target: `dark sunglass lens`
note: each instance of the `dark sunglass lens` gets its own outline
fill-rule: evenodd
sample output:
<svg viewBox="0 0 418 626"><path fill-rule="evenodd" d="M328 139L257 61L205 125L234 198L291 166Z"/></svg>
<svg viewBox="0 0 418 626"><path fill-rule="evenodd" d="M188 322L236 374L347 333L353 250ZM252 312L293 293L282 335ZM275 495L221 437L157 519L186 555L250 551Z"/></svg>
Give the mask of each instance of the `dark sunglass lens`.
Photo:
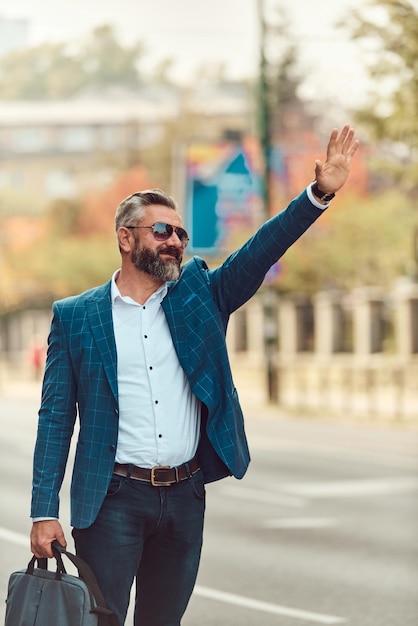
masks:
<svg viewBox="0 0 418 626"><path fill-rule="evenodd" d="M153 230L154 236L156 240L163 241L167 240L171 236L173 232L173 228L171 225L164 223L159 222L154 225Z"/></svg>
<svg viewBox="0 0 418 626"><path fill-rule="evenodd" d="M183 229L179 227L177 228L176 229L176 233L183 245L187 245L187 244L189 240L187 232Z"/></svg>

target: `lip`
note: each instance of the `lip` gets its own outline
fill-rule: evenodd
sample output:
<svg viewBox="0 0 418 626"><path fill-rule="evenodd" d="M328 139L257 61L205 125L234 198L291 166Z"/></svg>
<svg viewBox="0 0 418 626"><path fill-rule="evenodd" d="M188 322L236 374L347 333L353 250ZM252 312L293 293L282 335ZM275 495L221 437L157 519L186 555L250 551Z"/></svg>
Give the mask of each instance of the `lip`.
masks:
<svg viewBox="0 0 418 626"><path fill-rule="evenodd" d="M178 262L179 260L179 258L175 255L173 255L166 253L160 255L160 258L167 260L172 260Z"/></svg>
<svg viewBox="0 0 418 626"><path fill-rule="evenodd" d="M181 255L176 251L178 250L165 250L158 253L161 258L165 257L169 259L173 259L177 261L181 259Z"/></svg>

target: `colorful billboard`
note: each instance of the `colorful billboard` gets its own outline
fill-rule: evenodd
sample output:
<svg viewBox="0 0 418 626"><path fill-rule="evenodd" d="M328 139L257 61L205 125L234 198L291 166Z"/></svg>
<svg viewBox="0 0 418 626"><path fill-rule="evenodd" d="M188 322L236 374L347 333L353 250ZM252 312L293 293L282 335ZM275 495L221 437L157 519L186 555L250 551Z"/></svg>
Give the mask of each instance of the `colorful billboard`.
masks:
<svg viewBox="0 0 418 626"><path fill-rule="evenodd" d="M227 141L216 143L190 143L186 149L186 187L185 224L190 236L188 252L193 254L214 255L231 251L256 230L263 218L260 154L256 140L245 139L240 142Z"/></svg>

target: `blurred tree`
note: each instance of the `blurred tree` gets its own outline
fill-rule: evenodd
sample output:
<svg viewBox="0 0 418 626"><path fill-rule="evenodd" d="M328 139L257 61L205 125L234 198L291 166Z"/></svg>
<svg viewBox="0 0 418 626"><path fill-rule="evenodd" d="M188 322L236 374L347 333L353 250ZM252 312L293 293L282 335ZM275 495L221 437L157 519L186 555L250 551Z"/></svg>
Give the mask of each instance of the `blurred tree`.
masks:
<svg viewBox="0 0 418 626"><path fill-rule="evenodd" d="M265 62L266 98L270 120L270 131L273 137L287 128L287 113L292 110L303 111L305 116L309 117L306 110L306 104L297 94L302 81L298 66L299 60L299 53L289 18L283 6L277 4L274 14L264 26L264 52Z"/></svg>
<svg viewBox="0 0 418 626"><path fill-rule="evenodd" d="M373 91L368 105L357 113L358 120L369 128L373 137L380 142L380 154L375 159L374 165L383 175L399 182L405 191L414 196L418 196L418 5L416 0L372 0L361 9L353 10L341 26L348 28L351 32L353 39L361 40L364 45L364 60L369 69Z"/></svg>
<svg viewBox="0 0 418 626"><path fill-rule="evenodd" d="M84 76L85 84L89 86L100 87L111 85L121 85L134 87L140 84L138 65L144 53L144 46L138 42L130 46L123 46L116 38L113 27L109 25L104 25L95 29L79 52L78 57L80 67Z"/></svg>
<svg viewBox="0 0 418 626"><path fill-rule="evenodd" d="M81 81L80 70L76 59L70 55L65 44L52 44L44 43L35 47L14 52L0 58L0 98L4 100L23 99L38 99L68 97L80 88Z"/></svg>
<svg viewBox="0 0 418 626"><path fill-rule="evenodd" d="M317 156L322 144L317 128L317 117L311 112L308 103L298 94L303 81L299 66L299 52L286 10L278 3L266 17L264 7L264 3L260 0L260 16L262 29L258 110L259 114L259 131L264 157L269 166L268 185L265 194L270 216L280 210L301 188L301 177L303 186L309 180L306 175L303 161L310 160L308 176L312 174L312 163Z"/></svg>
<svg viewBox="0 0 418 626"><path fill-rule="evenodd" d="M83 202L82 210L77 221L77 234L81 236L90 236L96 234L104 236L111 236L113 242L115 241L114 228L114 220L116 208L122 200L124 198L138 190L149 188L154 186L147 172L143 166L138 165L131 168L125 172L119 174L108 188L93 191L84 197Z"/></svg>
<svg viewBox="0 0 418 626"><path fill-rule="evenodd" d="M119 175L109 187L91 193L83 198L55 200L45 214L36 218L12 217L2 222L0 231L4 236L2 254L2 287L0 295L0 314L11 308L22 308L29 306L50 305L52 300L82 291L107 280L118 266L120 261L114 228L114 217L116 208L122 199L138 190L154 186L143 167L137 166Z"/></svg>
<svg viewBox="0 0 418 626"><path fill-rule="evenodd" d="M95 285L107 281L118 266L118 253L114 235L110 233L107 237L95 235L82 239L74 235L63 237L40 236L24 246L9 246L5 252L5 263L7 268L8 284L13 285L12 300L9 293L4 293L4 302L12 301L14 310L32 306L49 306L53 300L81 292ZM0 304L0 312L4 312L4 305Z"/></svg>
<svg viewBox="0 0 418 626"><path fill-rule="evenodd" d="M82 202L78 199L56 199L51 204L46 212L44 221L46 223L49 236L53 237L70 236L77 233L80 217L83 210Z"/></svg>
<svg viewBox="0 0 418 626"><path fill-rule="evenodd" d="M377 285L390 290L395 280L402 275L412 276L414 270L412 262L411 235L416 213L414 201L406 196L402 197L398 190L394 189L368 198L343 196L335 209L331 207L294 247L289 250L281 262L281 273L276 284L280 291L301 291L310 293L329 288L348 290L363 285Z"/></svg>
<svg viewBox="0 0 418 626"><path fill-rule="evenodd" d="M137 87L140 83L139 65L144 53L143 45L139 42L129 46L122 45L117 39L112 26L105 25L95 29L81 45L61 43L54 44L44 43L38 46L9 54L0 58L0 99L48 99L69 97L87 87L91 88L118 85Z"/></svg>

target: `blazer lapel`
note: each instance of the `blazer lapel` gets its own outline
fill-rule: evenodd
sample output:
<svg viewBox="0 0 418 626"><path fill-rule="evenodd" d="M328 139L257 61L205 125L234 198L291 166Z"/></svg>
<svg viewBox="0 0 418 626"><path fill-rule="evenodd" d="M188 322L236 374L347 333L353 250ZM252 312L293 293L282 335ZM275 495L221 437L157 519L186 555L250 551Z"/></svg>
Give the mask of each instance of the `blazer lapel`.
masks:
<svg viewBox="0 0 418 626"><path fill-rule="evenodd" d="M94 291L91 298L86 303L88 317L92 333L103 363L104 368L110 387L115 398L118 399L117 370L117 356L113 325L111 299L110 292L110 281L106 284Z"/></svg>
<svg viewBox="0 0 418 626"><path fill-rule="evenodd" d="M168 288L168 292L161 304L166 316L167 321L171 334L173 342L179 361L184 371L188 374L189 366L189 354L188 333L187 326L184 315L183 299L176 288L177 283L169 283Z"/></svg>

